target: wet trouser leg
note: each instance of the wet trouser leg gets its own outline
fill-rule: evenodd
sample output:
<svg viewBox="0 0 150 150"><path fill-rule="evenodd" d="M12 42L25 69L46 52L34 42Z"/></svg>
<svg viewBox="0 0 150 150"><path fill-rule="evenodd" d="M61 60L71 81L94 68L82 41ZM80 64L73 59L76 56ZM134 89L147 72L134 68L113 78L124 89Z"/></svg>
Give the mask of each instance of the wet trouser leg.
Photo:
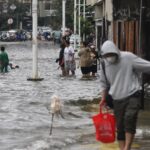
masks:
<svg viewBox="0 0 150 150"><path fill-rule="evenodd" d="M5 65L4 68L5 72L8 72L8 65Z"/></svg>
<svg viewBox="0 0 150 150"><path fill-rule="evenodd" d="M4 72L4 65L2 65L1 68L1 72Z"/></svg>
<svg viewBox="0 0 150 150"><path fill-rule="evenodd" d="M114 112L116 117L117 123L117 137L118 141L125 141L126 143L126 135L129 134L134 135L136 131L136 126L138 113L140 108L140 100L138 95L138 97L134 96L129 96L131 97L126 98L123 100L114 100ZM128 143L130 143L129 141Z"/></svg>

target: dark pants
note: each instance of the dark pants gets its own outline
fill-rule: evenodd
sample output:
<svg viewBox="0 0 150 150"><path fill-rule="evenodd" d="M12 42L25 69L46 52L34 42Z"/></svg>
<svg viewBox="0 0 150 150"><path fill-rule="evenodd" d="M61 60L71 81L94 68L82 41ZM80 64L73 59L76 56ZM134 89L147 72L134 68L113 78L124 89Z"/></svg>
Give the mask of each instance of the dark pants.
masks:
<svg viewBox="0 0 150 150"><path fill-rule="evenodd" d="M91 72L93 73L97 73L97 65L92 65L91 68Z"/></svg>
<svg viewBox="0 0 150 150"><path fill-rule="evenodd" d="M8 64L4 64L6 65L2 65L1 68L1 72L8 72Z"/></svg>
<svg viewBox="0 0 150 150"><path fill-rule="evenodd" d="M114 111L117 123L117 139L123 141L121 140L125 140L125 133L127 132L133 134L137 133L136 132L136 128L138 113L140 109L140 97L135 95L131 96L122 100L114 100Z"/></svg>
<svg viewBox="0 0 150 150"><path fill-rule="evenodd" d="M81 67L81 70L82 74L86 74L90 73L91 69L91 67Z"/></svg>

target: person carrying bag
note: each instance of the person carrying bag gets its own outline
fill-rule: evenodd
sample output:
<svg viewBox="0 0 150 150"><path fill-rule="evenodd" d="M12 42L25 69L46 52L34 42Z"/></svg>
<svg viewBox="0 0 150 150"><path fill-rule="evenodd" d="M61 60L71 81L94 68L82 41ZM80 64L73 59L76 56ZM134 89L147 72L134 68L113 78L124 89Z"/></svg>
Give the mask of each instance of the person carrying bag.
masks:
<svg viewBox="0 0 150 150"><path fill-rule="evenodd" d="M112 96L113 100L113 109L116 120L117 133L117 137L118 143L120 150L131 150L132 143L133 143L136 132L138 116L141 106L141 100L140 95L142 87L141 84L141 74L144 73L149 73L150 75L150 61L145 60L134 54L130 52L124 51L119 50L119 49L113 42L108 40L104 42L101 48L101 56L105 63L105 74L104 73L103 69L101 67L100 74L100 92L102 97L100 103L101 107L106 105L106 97L108 89L107 81L110 81L109 82L109 94ZM106 73L107 79L106 81L106 79L105 75Z"/></svg>

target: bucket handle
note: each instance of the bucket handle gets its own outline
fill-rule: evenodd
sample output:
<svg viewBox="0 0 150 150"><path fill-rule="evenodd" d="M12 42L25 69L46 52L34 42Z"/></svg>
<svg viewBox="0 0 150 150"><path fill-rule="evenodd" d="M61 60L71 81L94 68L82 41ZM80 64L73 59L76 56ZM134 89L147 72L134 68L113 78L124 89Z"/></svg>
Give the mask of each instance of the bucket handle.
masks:
<svg viewBox="0 0 150 150"><path fill-rule="evenodd" d="M107 115L108 113L108 108L106 106L102 106L102 108L100 105L100 114L104 113L103 112L103 107L105 107Z"/></svg>

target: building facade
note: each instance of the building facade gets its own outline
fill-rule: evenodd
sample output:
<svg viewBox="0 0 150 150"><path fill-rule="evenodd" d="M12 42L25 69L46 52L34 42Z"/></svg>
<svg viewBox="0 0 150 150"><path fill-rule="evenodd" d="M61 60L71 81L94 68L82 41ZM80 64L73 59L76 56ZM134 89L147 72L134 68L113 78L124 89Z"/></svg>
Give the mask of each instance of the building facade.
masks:
<svg viewBox="0 0 150 150"><path fill-rule="evenodd" d="M95 24L96 46L99 51L100 49L100 48L104 40L105 41L107 39L111 39L112 41L113 37L112 23L113 21L113 13L112 0L94 0L92 1L88 0L90 1L87 0L87 5L92 5L95 9Z"/></svg>
<svg viewBox="0 0 150 150"><path fill-rule="evenodd" d="M132 52L149 60L150 60L150 27L149 29L150 23L150 1L148 0L98 0L94 1L94 0L88 3L89 4L93 5L94 8L95 6L95 21L96 41L96 45L99 50L103 42L107 39L113 40L119 48L119 49Z"/></svg>
<svg viewBox="0 0 150 150"><path fill-rule="evenodd" d="M118 1L120 0L114 0L113 2L113 6L114 10L113 15L114 20L113 23L113 37L114 41L118 46L121 50L130 51L137 54L138 55L145 58L146 59L150 60L150 50L149 52L150 46L150 27L149 29L150 23L150 1L148 0L131 0L133 1L128 0L124 0Z"/></svg>
<svg viewBox="0 0 150 150"><path fill-rule="evenodd" d="M93 5L98 1L96 0L86 0L86 4L89 5Z"/></svg>

